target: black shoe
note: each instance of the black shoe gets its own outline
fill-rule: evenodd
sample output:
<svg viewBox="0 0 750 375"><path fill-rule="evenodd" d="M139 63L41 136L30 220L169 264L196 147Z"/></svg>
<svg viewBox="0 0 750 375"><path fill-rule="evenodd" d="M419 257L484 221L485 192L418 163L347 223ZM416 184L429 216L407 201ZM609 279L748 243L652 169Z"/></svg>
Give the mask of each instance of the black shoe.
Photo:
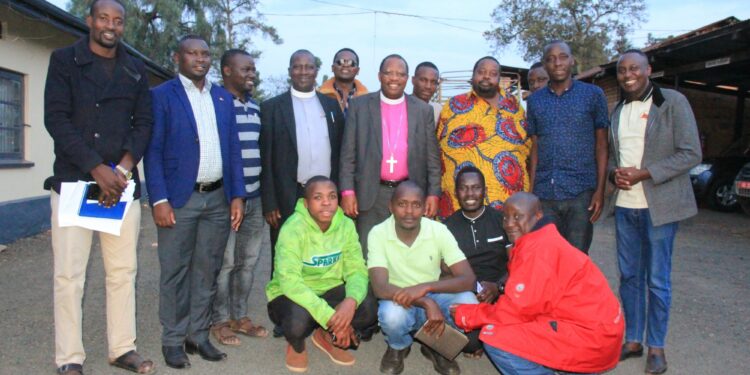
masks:
<svg viewBox="0 0 750 375"><path fill-rule="evenodd" d="M623 361L629 358L631 358L642 357L643 353L643 346L639 344L639 349L635 350L630 350L628 347L628 343L624 343L626 344L623 344L621 350L620 361Z"/></svg>
<svg viewBox="0 0 750 375"><path fill-rule="evenodd" d="M282 327L279 325L274 325L273 332L273 337L276 338L282 337L284 335Z"/></svg>
<svg viewBox="0 0 750 375"><path fill-rule="evenodd" d="M57 374L64 375L83 375L83 371L82 366L81 364L70 363L62 366L57 369Z"/></svg>
<svg viewBox="0 0 750 375"><path fill-rule="evenodd" d="M667 364L665 356L662 352L661 354L649 354L647 358L646 369L646 374L661 374L667 371Z"/></svg>
<svg viewBox="0 0 750 375"><path fill-rule="evenodd" d="M188 358L182 345L176 346L166 346L162 345L162 352L167 366L172 368L179 369L186 369L191 367L190 362Z"/></svg>
<svg viewBox="0 0 750 375"><path fill-rule="evenodd" d="M423 355L432 362L435 370L439 373L443 375L459 375L461 371L456 361L447 359L438 353L429 348L424 345L422 345L420 350Z"/></svg>
<svg viewBox="0 0 750 375"><path fill-rule="evenodd" d="M380 372L387 374L394 374L394 375L402 373L404 369L404 365L403 361L408 355L410 351L410 347L400 350L392 349L389 345L386 351L383 356L381 360L380 368Z"/></svg>
<svg viewBox="0 0 750 375"><path fill-rule="evenodd" d="M227 355L219 350L211 344L211 343L208 339L203 342L199 344L197 344L189 340L185 340L185 351L189 354L193 355L197 352L203 360L212 361L220 361L226 359Z"/></svg>

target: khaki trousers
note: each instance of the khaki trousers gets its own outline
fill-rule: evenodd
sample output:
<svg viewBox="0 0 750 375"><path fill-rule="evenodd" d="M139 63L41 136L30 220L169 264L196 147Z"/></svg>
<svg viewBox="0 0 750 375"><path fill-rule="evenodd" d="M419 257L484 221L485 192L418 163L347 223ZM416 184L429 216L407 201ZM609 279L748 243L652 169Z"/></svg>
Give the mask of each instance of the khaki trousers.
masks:
<svg viewBox="0 0 750 375"><path fill-rule="evenodd" d="M70 363L83 364L85 357L82 339L82 302L87 265L94 231L79 227L59 227L57 217L59 194L51 192L51 211L52 243L54 262L54 286L55 358L57 367ZM136 250L139 236L141 208L137 199L131 206L123 222L120 236L103 233L99 233L106 280L106 305L108 352L109 359L112 360L131 350L135 350L136 329L135 318L135 281L137 269Z"/></svg>

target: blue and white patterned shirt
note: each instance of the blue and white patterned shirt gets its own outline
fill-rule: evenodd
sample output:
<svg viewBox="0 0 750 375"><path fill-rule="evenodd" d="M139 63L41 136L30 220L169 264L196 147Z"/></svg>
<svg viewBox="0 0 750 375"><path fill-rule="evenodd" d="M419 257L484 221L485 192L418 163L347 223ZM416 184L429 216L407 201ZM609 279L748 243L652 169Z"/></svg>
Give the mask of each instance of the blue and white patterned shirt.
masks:
<svg viewBox="0 0 750 375"><path fill-rule="evenodd" d="M596 188L596 164L595 153L596 143L595 130L609 128L607 101L602 89L594 85L574 80L571 86L560 97L548 86L532 94L527 103L528 136L537 136L537 151L538 159L533 192L543 200L565 200L574 198L583 192Z"/></svg>
<svg viewBox="0 0 750 375"><path fill-rule="evenodd" d="M234 103L237 127L240 143L245 188L247 193L246 199L257 198L260 194L259 186L260 187L259 177L261 170L260 154L258 141L261 128L260 115L260 109L256 102L247 94L244 103L235 96Z"/></svg>

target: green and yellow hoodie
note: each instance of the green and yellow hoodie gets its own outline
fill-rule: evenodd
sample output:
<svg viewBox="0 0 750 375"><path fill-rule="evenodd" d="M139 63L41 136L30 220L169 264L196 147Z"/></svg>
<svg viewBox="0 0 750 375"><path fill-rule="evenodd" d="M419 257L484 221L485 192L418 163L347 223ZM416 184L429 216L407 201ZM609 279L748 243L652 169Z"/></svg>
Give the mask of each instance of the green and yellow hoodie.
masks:
<svg viewBox="0 0 750 375"><path fill-rule="evenodd" d="M354 222L343 214L342 208L338 208L327 231L323 233L304 205L303 199L299 199L294 212L281 228L276 247L273 279L266 285L266 294L269 302L282 294L307 310L322 327L328 328L327 323L335 311L321 296L330 289L345 283L346 296L355 299L358 306L366 297L369 279Z"/></svg>

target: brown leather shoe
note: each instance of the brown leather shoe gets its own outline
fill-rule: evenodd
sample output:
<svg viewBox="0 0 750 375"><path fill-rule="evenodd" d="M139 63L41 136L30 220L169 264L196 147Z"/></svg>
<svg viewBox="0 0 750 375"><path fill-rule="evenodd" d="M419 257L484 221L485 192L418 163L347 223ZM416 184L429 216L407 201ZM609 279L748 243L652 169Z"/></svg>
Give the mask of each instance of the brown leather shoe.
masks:
<svg viewBox="0 0 750 375"><path fill-rule="evenodd" d="M286 357L286 367L291 371L300 373L307 371L308 362L308 358L306 350L304 350L300 353L297 353L291 345L287 344Z"/></svg>
<svg viewBox="0 0 750 375"><path fill-rule="evenodd" d="M321 328L317 328L311 336L313 344L322 351L329 356L329 357L334 363L345 366L350 366L354 364L356 360L348 351L339 348L333 345L331 334Z"/></svg>
<svg viewBox="0 0 750 375"><path fill-rule="evenodd" d="M647 360L645 372L650 375L653 374L662 374L667 371L667 363L663 352L658 354L650 354L647 356Z"/></svg>
<svg viewBox="0 0 750 375"><path fill-rule="evenodd" d="M402 373L404 369L404 360L408 355L410 351L411 346L401 350L393 349L389 345L381 360L380 369L381 373L397 375Z"/></svg>

